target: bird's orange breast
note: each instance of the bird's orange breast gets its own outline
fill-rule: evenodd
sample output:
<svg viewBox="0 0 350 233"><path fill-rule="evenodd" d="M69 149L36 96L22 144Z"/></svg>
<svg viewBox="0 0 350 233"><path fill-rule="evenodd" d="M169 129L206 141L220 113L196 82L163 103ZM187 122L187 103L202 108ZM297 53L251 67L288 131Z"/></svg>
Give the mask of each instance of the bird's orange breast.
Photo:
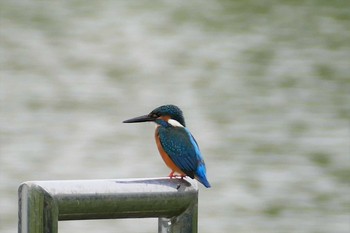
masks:
<svg viewBox="0 0 350 233"><path fill-rule="evenodd" d="M177 167L168 155L164 150L161 144L158 133L158 131L156 128L155 135L155 139L157 146L158 149L161 156L165 163L171 170L176 172L180 174L181 175L185 175L185 173L181 171L181 169Z"/></svg>

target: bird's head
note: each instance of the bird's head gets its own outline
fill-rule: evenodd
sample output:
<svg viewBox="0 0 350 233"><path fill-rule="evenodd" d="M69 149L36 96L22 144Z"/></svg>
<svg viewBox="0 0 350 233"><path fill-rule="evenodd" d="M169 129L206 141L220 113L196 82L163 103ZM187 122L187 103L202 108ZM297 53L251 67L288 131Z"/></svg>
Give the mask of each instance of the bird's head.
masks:
<svg viewBox="0 0 350 233"><path fill-rule="evenodd" d="M184 127L186 126L183 114L180 108L174 105L164 105L155 109L148 114L123 121L123 123L133 123L146 122L150 121L151 122L155 122L160 119L165 121L167 122L170 120L174 120L179 123Z"/></svg>

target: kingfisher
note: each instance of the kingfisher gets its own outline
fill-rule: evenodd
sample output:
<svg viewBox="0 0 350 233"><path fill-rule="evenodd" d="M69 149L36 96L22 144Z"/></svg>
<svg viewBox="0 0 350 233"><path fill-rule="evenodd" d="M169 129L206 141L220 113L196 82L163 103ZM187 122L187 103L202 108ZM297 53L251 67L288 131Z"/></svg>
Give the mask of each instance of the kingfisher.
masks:
<svg viewBox="0 0 350 233"><path fill-rule="evenodd" d="M206 177L206 167L198 145L195 139L186 127L185 121L182 110L178 107L174 105L164 105L155 109L148 114L123 121L123 123L129 123L152 122L156 123L155 138L156 144L160 154L165 163L171 170L169 177L172 178L176 177L175 173L180 175L181 178L188 176L193 179L196 179L206 187L210 188L211 186Z"/></svg>

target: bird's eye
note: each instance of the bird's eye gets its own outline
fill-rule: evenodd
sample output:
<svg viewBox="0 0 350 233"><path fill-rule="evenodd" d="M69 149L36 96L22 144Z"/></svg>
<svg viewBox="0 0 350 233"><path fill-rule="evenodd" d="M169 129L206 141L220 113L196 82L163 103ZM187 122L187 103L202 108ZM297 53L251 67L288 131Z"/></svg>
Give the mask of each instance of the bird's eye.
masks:
<svg viewBox="0 0 350 233"><path fill-rule="evenodd" d="M150 115L152 116L150 117L154 118L158 118L158 115L154 113Z"/></svg>

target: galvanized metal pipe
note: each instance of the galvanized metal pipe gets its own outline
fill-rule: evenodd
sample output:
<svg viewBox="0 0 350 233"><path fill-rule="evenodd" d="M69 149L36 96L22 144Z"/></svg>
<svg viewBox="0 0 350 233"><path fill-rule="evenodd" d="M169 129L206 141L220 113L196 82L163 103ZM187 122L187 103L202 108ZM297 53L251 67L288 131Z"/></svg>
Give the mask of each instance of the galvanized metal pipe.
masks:
<svg viewBox="0 0 350 233"><path fill-rule="evenodd" d="M19 218L18 233L57 233L59 220L75 220L98 219L127 218L140 218L159 217L158 232L166 233L179 232L197 232L198 200L198 190L196 182L192 180L188 180L163 178L155 178L151 179L98 180L41 181L29 181L20 185L19 190Z"/></svg>

